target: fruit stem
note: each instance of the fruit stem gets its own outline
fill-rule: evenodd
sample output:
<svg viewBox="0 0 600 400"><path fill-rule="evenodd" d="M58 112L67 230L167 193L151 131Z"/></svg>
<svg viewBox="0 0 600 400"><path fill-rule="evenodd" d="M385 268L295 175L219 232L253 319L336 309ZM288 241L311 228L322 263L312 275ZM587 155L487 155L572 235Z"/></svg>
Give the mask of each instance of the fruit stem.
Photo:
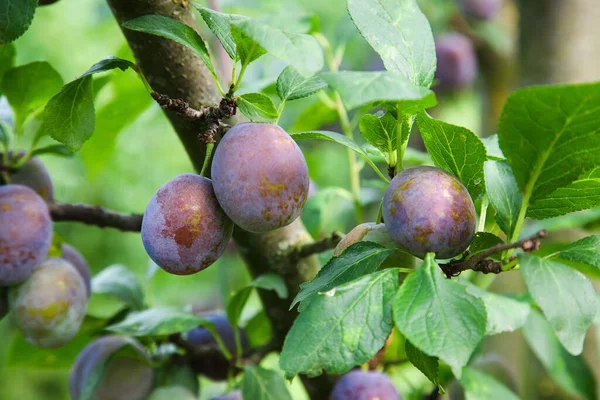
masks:
<svg viewBox="0 0 600 400"><path fill-rule="evenodd" d="M206 177L206 175L208 168L210 164L211 155L214 148L214 143L207 143L206 146L206 151L204 161L200 175Z"/></svg>
<svg viewBox="0 0 600 400"><path fill-rule="evenodd" d="M356 156L353 150L347 149L349 164L350 181L352 194L353 194L357 220L359 224L363 222L363 216L362 207L360 201L360 170L358 167ZM332 72L338 72L341 61L341 57L336 57L330 44L326 37L319 32L312 34L323 47L328 68ZM335 108L338 114L342 131L348 138L353 139L353 134L347 111L343 103L340 95L337 91L333 91L335 100Z"/></svg>

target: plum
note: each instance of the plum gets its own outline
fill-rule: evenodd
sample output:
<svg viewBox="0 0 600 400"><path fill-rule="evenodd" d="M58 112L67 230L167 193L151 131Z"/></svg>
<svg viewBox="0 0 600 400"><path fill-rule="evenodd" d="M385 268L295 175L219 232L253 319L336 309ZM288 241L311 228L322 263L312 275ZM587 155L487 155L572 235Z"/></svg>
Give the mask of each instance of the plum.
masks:
<svg viewBox="0 0 600 400"><path fill-rule="evenodd" d="M86 292L89 298L91 291L91 273L88 265L86 261L80 253L73 247L66 243L62 243L61 247L62 251L62 258L70 262L81 276L84 281L86 289Z"/></svg>
<svg viewBox="0 0 600 400"><path fill-rule="evenodd" d="M227 374L230 368L230 364L220 351L212 334L206 327L198 327L189 331L186 336L188 343L198 351L206 355L205 357L193 359L191 363L196 373L204 375L213 380L223 380L227 379ZM236 353L235 337L233 328L226 317L222 315L210 314L201 317L213 323L219 335L230 354L235 357ZM239 330L242 354L248 350L249 346L249 342L247 336L243 330L238 328Z"/></svg>
<svg viewBox="0 0 600 400"><path fill-rule="evenodd" d="M181 386L170 386L168 387L160 387L152 391L151 395L149 396L147 400L197 400L193 393L192 393L187 389Z"/></svg>
<svg viewBox="0 0 600 400"><path fill-rule="evenodd" d="M227 215L240 227L251 232L267 232L287 225L293 222L300 214L308 195L309 181L307 165L301 150L291 137L279 126L271 124L243 123L235 126L227 132L215 151L212 167L212 177L216 197Z"/></svg>
<svg viewBox="0 0 600 400"><path fill-rule="evenodd" d="M36 156L28 160L15 171L9 174L10 182L13 184L18 184L26 186L32 189L46 201L48 202L52 202L54 198L54 190L51 178L45 166ZM12 162L17 161L25 155L25 151L20 151L15 159L13 159L13 153L9 152L7 157L5 154L0 154L0 166L7 162L6 157Z"/></svg>
<svg viewBox="0 0 600 400"><path fill-rule="evenodd" d="M52 222L47 206L43 199L32 190L24 186L9 184L0 187L0 286L8 286L20 283L29 277L32 273L33 269L43 261L47 254L51 244L53 231Z"/></svg>
<svg viewBox="0 0 600 400"><path fill-rule="evenodd" d="M375 371L369 371L353 370L342 377L337 381L330 396L330 400L400 400L401 398L388 376L383 373Z"/></svg>
<svg viewBox="0 0 600 400"><path fill-rule="evenodd" d="M503 0L458 0L459 7L460 7L463 13L474 18L483 20L487 20L491 19L496 16L502 7L503 3Z"/></svg>
<svg viewBox="0 0 600 400"><path fill-rule="evenodd" d="M242 396L241 391L237 390L238 391L233 391L226 394L222 396L213 397L212 400L243 400Z"/></svg>
<svg viewBox="0 0 600 400"><path fill-rule="evenodd" d="M149 358L144 348L131 338L110 335L99 338L88 344L78 356L71 370L69 380L69 391L73 400L79 400L83 394L86 382L96 367L105 363L104 373L94 393L94 400L145 400L152 389L153 371L149 364ZM118 351L126 346L131 346L132 352L128 350L119 355Z"/></svg>
<svg viewBox="0 0 600 400"><path fill-rule="evenodd" d="M71 340L78 331L85 316L87 297L84 281L76 270L68 261L58 258L50 258L40 264L26 281L20 285L9 289L9 302L16 324L20 329L28 342L43 348L53 348L62 346Z"/></svg>
<svg viewBox="0 0 600 400"><path fill-rule="evenodd" d="M476 215L473 202L467 190L458 179L441 169L427 166L422 166L404 170L391 181L385 193L383 203L383 215L385 224L391 237L411 254L423 259L428 252L434 252L437 258L450 258L463 252L469 245L474 235L476 223Z"/></svg>
<svg viewBox="0 0 600 400"><path fill-rule="evenodd" d="M438 87L441 89L460 89L465 87L472 83L475 79L477 74L477 61L474 46L469 38L459 33L447 33L435 39L435 47L437 59L437 68L435 73L435 77L438 81Z"/></svg>
<svg viewBox="0 0 600 400"><path fill-rule="evenodd" d="M222 255L232 235L233 224L220 207L214 194L213 185L209 179L198 175L186 173L173 178L161 187L151 199L144 213L141 234L144 247L152 260L167 272L178 275L187 275L199 272L212 264Z"/></svg>

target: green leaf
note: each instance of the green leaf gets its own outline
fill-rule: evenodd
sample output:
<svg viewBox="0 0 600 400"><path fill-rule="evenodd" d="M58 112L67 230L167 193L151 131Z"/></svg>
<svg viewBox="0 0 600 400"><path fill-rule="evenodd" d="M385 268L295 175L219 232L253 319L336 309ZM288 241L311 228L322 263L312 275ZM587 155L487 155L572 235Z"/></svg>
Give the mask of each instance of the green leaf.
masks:
<svg viewBox="0 0 600 400"><path fill-rule="evenodd" d="M323 55L322 50L315 38L310 35L287 32L265 25L253 19L238 16L231 22L248 36L254 40L271 55L283 61L292 66L301 74L309 77L323 68Z"/></svg>
<svg viewBox="0 0 600 400"><path fill-rule="evenodd" d="M19 368L51 369L52 370L71 368L77 356L90 341L89 335L79 333L73 339L63 346L59 348L49 349L44 349L34 346L25 340L22 334L14 335L14 339L9 343L6 359L6 367Z"/></svg>
<svg viewBox="0 0 600 400"><path fill-rule="evenodd" d="M506 160L500 149L498 136L499 135L495 134L488 137L480 138L483 143L485 147L488 159L495 160L501 160L499 161Z"/></svg>
<svg viewBox="0 0 600 400"><path fill-rule="evenodd" d="M123 265L113 265L104 269L92 279L92 293L109 295L117 299L134 310L140 310L144 308L144 293L141 284L136 275Z"/></svg>
<svg viewBox="0 0 600 400"><path fill-rule="evenodd" d="M38 2L38 0L5 0L0 3L0 44L10 43L25 33L29 27L33 19Z"/></svg>
<svg viewBox="0 0 600 400"><path fill-rule="evenodd" d="M188 47L196 52L209 70L212 75L216 80L216 73L213 66L209 52L203 39L193 28L171 18L159 15L146 15L126 22L122 26L128 29L155 35L169 39Z"/></svg>
<svg viewBox="0 0 600 400"><path fill-rule="evenodd" d="M489 160L484 163L484 168L486 192L490 201L496 212L495 218L500 228L506 233L508 237L512 236L516 225L523 198L513 174L510 165L505 161Z"/></svg>
<svg viewBox="0 0 600 400"><path fill-rule="evenodd" d="M568 185L558 189L532 204L528 209L527 216L534 219L544 219L558 216L573 212L597 207L600 203L600 166L582 174L579 178Z"/></svg>
<svg viewBox="0 0 600 400"><path fill-rule="evenodd" d="M134 63L130 61L112 56L108 56L110 57L106 57L91 67L83 74L79 78L97 73L104 72L117 68L125 72L128 68L137 69Z"/></svg>
<svg viewBox="0 0 600 400"><path fill-rule="evenodd" d="M486 335L493 335L505 332L512 332L522 327L526 322L531 308L529 304L501 295L489 292L467 282L463 282L465 285L468 293L483 300L487 313Z"/></svg>
<svg viewBox="0 0 600 400"><path fill-rule="evenodd" d="M600 122L600 108L596 107L600 100L600 83L592 84L543 86L520 89L509 97L501 114L498 134L500 147L511 166L516 179L526 199L531 198L531 204L557 189L568 185L585 171L600 165L600 137L597 133Z"/></svg>
<svg viewBox="0 0 600 400"><path fill-rule="evenodd" d="M396 145L397 127L398 121L388 112L379 117L371 114L366 114L359 120L359 128L362 135L368 142L380 150L382 153L387 154L391 153L396 150Z"/></svg>
<svg viewBox="0 0 600 400"><path fill-rule="evenodd" d="M348 190L337 187L328 187L323 189L319 189L315 194L308 199L303 209L301 217L304 224L307 230L314 239L318 238L325 234L329 234L333 231L346 229L347 221L353 218L355 211L353 195Z"/></svg>
<svg viewBox="0 0 600 400"><path fill-rule="evenodd" d="M460 377L462 367L466 365L471 355L484 336L486 328L486 309L482 300L468 293L463 285L446 278L430 253L416 272L409 274L394 299L394 321L397 328L403 335L426 354L437 357L446 362L452 369L455 376Z"/></svg>
<svg viewBox="0 0 600 400"><path fill-rule="evenodd" d="M38 131L43 135L49 135L59 142L64 144L73 152L80 150L84 142L88 140L94 132L95 118L92 84L92 77L88 75L71 82L64 86L59 93L50 99L44 110L43 121Z"/></svg>
<svg viewBox="0 0 600 400"><path fill-rule="evenodd" d="M520 254L519 260L523 277L530 293L535 302L541 309L563 345L570 353L576 355L581 353L586 332L593 322L597 310L596 297L594 289L590 281L580 272L565 265L538 257L534 255Z"/></svg>
<svg viewBox="0 0 600 400"><path fill-rule="evenodd" d="M465 400L519 400L519 397L504 385L489 375L475 369L469 367L465 367L462 372L460 382L465 391Z"/></svg>
<svg viewBox="0 0 600 400"><path fill-rule="evenodd" d="M238 326L242 312L254 288L260 288L266 290L274 290L281 299L287 298L288 291L282 276L272 273L261 275L248 284L249 285L239 290L233 294L227 304L226 310L229 322L231 323L234 328Z"/></svg>
<svg viewBox="0 0 600 400"><path fill-rule="evenodd" d="M285 282L281 276L277 274L273 273L267 273L259 276L250 283L253 287L262 289L275 291L280 299L286 299L288 296L288 290Z"/></svg>
<svg viewBox="0 0 600 400"><path fill-rule="evenodd" d="M233 294L229 300L227 304L226 309L227 317L230 323L235 329L239 324L240 318L243 310L253 290L253 286L246 286Z"/></svg>
<svg viewBox="0 0 600 400"><path fill-rule="evenodd" d="M232 60L239 60L244 64L248 64L263 55L266 51L258 43L244 33L238 28L232 25L235 21L248 19L247 17L230 14L224 14L196 4L195 5L208 27L218 38L226 52Z"/></svg>
<svg viewBox="0 0 600 400"><path fill-rule="evenodd" d="M436 166L445 170L455 176L465 185L473 199L477 199L484 190L484 173L483 169L486 158L485 147L479 138L472 132L465 128L453 125L431 118L424 113L420 113L417 119L418 125L426 147Z"/></svg>
<svg viewBox="0 0 600 400"><path fill-rule="evenodd" d="M28 64L13 68L5 72L1 90L7 98L15 113L16 117L15 127L20 128L29 114L33 111L44 106L49 99L59 91L63 83L61 76L46 62L33 62Z"/></svg>
<svg viewBox="0 0 600 400"><path fill-rule="evenodd" d="M95 179L105 168L111 168L110 160L115 149L118 136L123 130L137 119L153 102L152 98L148 95L147 90L135 74L128 73L122 74L111 74L110 88L112 95L111 99L99 106L96 112L96 121L94 133L80 153L84 164L87 176L91 179ZM97 90L97 79L94 79L94 90Z"/></svg>
<svg viewBox="0 0 600 400"><path fill-rule="evenodd" d="M251 347L253 348L262 346L266 344L271 340L272 336L272 326L270 321L266 313L262 309L248 321L244 329L248 337L249 342Z"/></svg>
<svg viewBox="0 0 600 400"><path fill-rule="evenodd" d="M281 375L275 371L262 368L258 366L252 366L246 369L241 384L242 397L246 399L275 400L292 400L285 381Z"/></svg>
<svg viewBox="0 0 600 400"><path fill-rule="evenodd" d="M418 6L416 0L348 0L348 10L353 21L363 36L381 57L387 70L400 73L409 81L419 86L428 87L432 84L436 67L436 60L433 36L427 19Z"/></svg>
<svg viewBox="0 0 600 400"><path fill-rule="evenodd" d="M242 113L252 121L259 122L274 122L277 118L278 115L277 110L271 99L267 96L261 93L247 93L238 97L237 102L237 106Z"/></svg>
<svg viewBox="0 0 600 400"><path fill-rule="evenodd" d="M307 78L298 73L296 70L289 66L282 71L277 80L276 87L278 95L282 101L291 101L309 96L319 91L328 85L318 76L314 76Z"/></svg>
<svg viewBox="0 0 600 400"><path fill-rule="evenodd" d="M496 245L503 243L505 242L495 235L487 232L476 232L472 241L469 247L469 252L470 256L475 255Z"/></svg>
<svg viewBox="0 0 600 400"><path fill-rule="evenodd" d="M572 395L589 400L596 400L596 381L593 372L583 357L570 355L561 344L555 335L552 328L539 312L532 310L523 331L526 341L546 370L557 384Z"/></svg>
<svg viewBox="0 0 600 400"><path fill-rule="evenodd" d="M193 328L201 325L209 327L211 323L197 316L193 313L171 308L161 307L159 308L153 308L138 312L132 312L122 321L105 328L108 330L119 334L137 337L148 336L160 336L187 331Z"/></svg>
<svg viewBox="0 0 600 400"><path fill-rule="evenodd" d="M66 146L58 144L48 145L43 147L37 148L31 152L31 157L47 154L57 155L63 157L71 157L73 154Z"/></svg>
<svg viewBox="0 0 600 400"><path fill-rule="evenodd" d="M406 101L408 107L416 113L419 109L423 109L435 106L437 104L435 96L429 89L417 86L398 73L390 72L367 72L343 71L341 72L333 72L321 73L320 75L330 87L339 93L345 106L350 110L361 106L380 101Z"/></svg>
<svg viewBox="0 0 600 400"><path fill-rule="evenodd" d="M308 132L290 133L291 137L295 140L318 139L332 141L342 145L358 153L375 171L386 183L388 180L381 172L378 168L370 159L363 149L351 139L339 133L328 131L306 131Z"/></svg>
<svg viewBox="0 0 600 400"><path fill-rule="evenodd" d="M556 254L556 257L560 259L583 263L593 266L600 269L600 235L592 235L579 240L569 245Z"/></svg>
<svg viewBox="0 0 600 400"><path fill-rule="evenodd" d="M14 44L5 44L0 46L0 82L1 84L4 73L13 67L15 62L16 56L16 50ZM0 93L2 93L2 88L0 84Z"/></svg>
<svg viewBox="0 0 600 400"><path fill-rule="evenodd" d="M259 56L265 51L292 66L301 74L309 76L322 69L323 65L323 56L321 48L316 40L311 35L286 32L261 23L248 17L239 15L218 13L202 6L193 4L200 12L208 27L219 39L225 50L232 59L244 59L244 55L239 46L250 48L255 46L244 37L236 34L235 29L231 29L231 25L235 26L248 37L260 45Z"/></svg>
<svg viewBox="0 0 600 400"><path fill-rule="evenodd" d="M392 299L398 287L398 269L387 269L363 277L314 297L304 311L299 314L286 338L280 358L280 366L286 373L286 377L290 378L300 373L312 376L320 374L323 369L332 374L341 374L371 359L383 346L392 329Z"/></svg>
<svg viewBox="0 0 600 400"><path fill-rule="evenodd" d="M437 357L428 356L412 344L409 340L405 340L405 350L408 360L418 369L436 386L441 387L439 379L438 370L439 365Z"/></svg>
<svg viewBox="0 0 600 400"><path fill-rule="evenodd" d="M199 394L199 380L192 367L186 364L180 365L173 363L166 363L159 368L156 368L153 383L153 387L159 388L164 387L181 390L179 393L166 393L174 396L166 398L174 400L193 400L196 398L175 397L180 394L191 393L195 396ZM159 397L159 399L154 399L154 397L150 397L150 399L155 400L164 399L163 397Z"/></svg>
<svg viewBox="0 0 600 400"><path fill-rule="evenodd" d="M362 276L376 271L389 255L396 251L393 249L388 249L378 244L371 242L365 242L361 241L354 244L344 251L342 255L333 258L319 271L317 275L312 281L300 284L300 291L291 304L290 309L294 307L295 305L320 293L325 292L354 280Z"/></svg>

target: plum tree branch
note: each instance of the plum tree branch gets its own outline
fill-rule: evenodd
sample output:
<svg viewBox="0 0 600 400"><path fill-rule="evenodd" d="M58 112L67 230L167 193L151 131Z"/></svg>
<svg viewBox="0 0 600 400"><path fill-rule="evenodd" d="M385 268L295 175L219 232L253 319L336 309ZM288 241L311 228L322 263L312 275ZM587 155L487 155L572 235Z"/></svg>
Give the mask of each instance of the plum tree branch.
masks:
<svg viewBox="0 0 600 400"><path fill-rule="evenodd" d="M84 204L49 203L48 206L52 219L57 222L70 221L81 222L85 224L101 227L109 227L118 229L122 231L139 232L141 229L143 215L139 214L125 214L105 209L101 207Z"/></svg>
<svg viewBox="0 0 600 400"><path fill-rule="evenodd" d="M317 241L305 244L296 248L289 252L287 256L292 260L298 260L305 257L323 252L327 250L335 248L340 241L344 238L342 233L335 231L331 235Z"/></svg>
<svg viewBox="0 0 600 400"><path fill-rule="evenodd" d="M296 313L289 311L290 302L298 292L300 283L313 279L320 267L318 260L314 255L294 260L281 256L281 249L301 246L314 242L299 219L291 224L278 230L261 234L253 234L236 227L234 231L234 238L239 252L246 262L251 275L255 277L265 273L277 272L284 278L289 294L288 300L282 302L273 291L258 290L264 309L272 325L272 342L276 349L281 349L285 337L296 317ZM198 110L204 105L216 104L220 97L212 77L199 57L190 49L164 38L124 29L124 34L141 71L154 91L167 95L170 99L181 99ZM196 27L194 15L188 2L179 2L163 0L107 0L118 25L135 18L150 14L163 15L177 20L191 27ZM164 110L168 117L197 171L202 170L207 144L198 139L198 133L203 134L214 127L211 120L199 119L190 120L182 118L174 111ZM333 383L326 379L318 378L312 379L304 378L303 382L312 400L327 399ZM220 137L215 137L217 143Z"/></svg>
<svg viewBox="0 0 600 400"><path fill-rule="evenodd" d="M478 272L499 274L504 271L502 263L488 258L492 255L499 253L506 250L520 248L526 252L530 252L539 249L540 245L539 239L545 238L547 234L546 230L541 230L531 237L512 243L502 243L485 250L463 260L452 261L445 264L440 264L441 268L448 278L455 276L466 270L473 270Z"/></svg>

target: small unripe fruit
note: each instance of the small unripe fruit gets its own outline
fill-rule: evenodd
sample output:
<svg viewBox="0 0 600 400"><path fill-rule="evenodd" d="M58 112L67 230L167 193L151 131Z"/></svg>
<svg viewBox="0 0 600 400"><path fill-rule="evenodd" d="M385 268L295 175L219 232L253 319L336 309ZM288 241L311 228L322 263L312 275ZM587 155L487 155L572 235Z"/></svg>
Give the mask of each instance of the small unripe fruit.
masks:
<svg viewBox="0 0 600 400"><path fill-rule="evenodd" d="M476 221L476 214L473 202L467 190L458 179L439 168L424 166L404 170L391 181L385 193L383 203L383 215L385 224L391 237L411 254L423 259L428 252L434 252L437 258L451 258L463 252L469 245L475 233Z"/></svg>
<svg viewBox="0 0 600 400"><path fill-rule="evenodd" d="M84 282L80 275L68 261L57 258L50 258L39 265L24 283L10 289L9 299L15 322L24 335L27 341L39 347L50 348L60 347L70 341L77 333L85 316L87 296Z"/></svg>
<svg viewBox="0 0 600 400"><path fill-rule="evenodd" d="M337 381L330 396L330 400L401 400L400 396L396 390L388 376L380 372L370 371L353 370L342 377Z"/></svg>
<svg viewBox="0 0 600 400"><path fill-rule="evenodd" d="M71 370L69 381L69 390L72 400L81 400L88 377L99 364L106 363L103 376L94 393L94 400L146 400L151 389L153 378L153 370L145 360L149 359L145 351L137 342L130 338L118 336L104 336L89 343L78 356ZM120 356L116 353L125 345L131 345L136 353L136 358L127 355Z"/></svg>
<svg viewBox="0 0 600 400"><path fill-rule="evenodd" d="M227 215L240 227L250 232L267 232L287 225L293 222L300 214L308 195L309 181L307 165L301 150L291 137L279 126L271 124L243 123L235 126L228 131L216 149L212 165L212 176L216 197Z"/></svg>
<svg viewBox="0 0 600 400"><path fill-rule="evenodd" d="M180 275L188 275L201 271L215 262L222 254L226 248L233 230L233 224L220 207L214 194L212 182L207 178L192 174L182 174L163 185L151 199L144 214L141 233L143 244L148 254L161 268L170 273Z"/></svg>
<svg viewBox="0 0 600 400"><path fill-rule="evenodd" d="M438 87L441 89L460 89L465 87L474 82L477 74L477 63L475 51L472 43L469 38L461 34L455 33L449 33L436 38L435 45L437 60L437 67L435 77L438 81Z"/></svg>
<svg viewBox="0 0 600 400"><path fill-rule="evenodd" d="M13 184L17 184L26 186L32 189L46 201L51 203L54 199L54 190L51 178L45 166L36 156L28 160L15 171L9 174L10 182ZM20 151L16 157L10 152L8 154L0 154L0 165L6 164L9 157L13 162L17 161L25 155L25 151Z"/></svg>
<svg viewBox="0 0 600 400"><path fill-rule="evenodd" d="M28 187L12 184L0 186L0 286L10 286L22 282L32 274L33 269L46 258L51 243L53 230L52 223L47 206L41 197Z"/></svg>

